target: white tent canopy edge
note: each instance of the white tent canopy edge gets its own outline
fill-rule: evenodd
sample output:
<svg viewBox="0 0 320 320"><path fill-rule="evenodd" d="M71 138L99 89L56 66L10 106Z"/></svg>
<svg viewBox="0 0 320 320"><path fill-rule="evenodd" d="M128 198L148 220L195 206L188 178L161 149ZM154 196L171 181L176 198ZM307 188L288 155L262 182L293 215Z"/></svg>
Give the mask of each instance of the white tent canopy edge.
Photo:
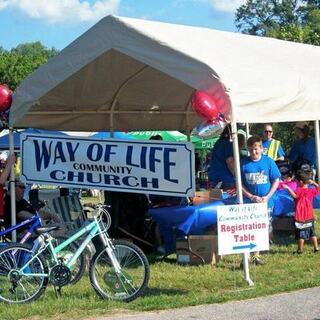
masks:
<svg viewBox="0 0 320 320"><path fill-rule="evenodd" d="M25 80L15 92L10 114L10 125L16 127L31 127L61 130L91 131L114 130L184 130L197 124L202 120L191 110L189 102L193 91L198 89L207 91L215 95L218 105L224 109L230 107L230 95L233 102L234 115L238 122L248 122L252 123L315 120L320 118L320 72L320 47L209 29L109 16L100 21Z"/></svg>

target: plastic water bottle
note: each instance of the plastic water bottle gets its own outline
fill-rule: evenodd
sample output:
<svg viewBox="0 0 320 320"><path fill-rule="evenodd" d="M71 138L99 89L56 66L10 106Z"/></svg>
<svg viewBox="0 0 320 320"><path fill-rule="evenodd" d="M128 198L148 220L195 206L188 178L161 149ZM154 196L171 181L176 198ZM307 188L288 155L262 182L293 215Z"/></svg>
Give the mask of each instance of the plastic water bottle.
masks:
<svg viewBox="0 0 320 320"><path fill-rule="evenodd" d="M35 253L43 247L45 246L45 240L43 235L40 235L34 242L32 249L32 252Z"/></svg>

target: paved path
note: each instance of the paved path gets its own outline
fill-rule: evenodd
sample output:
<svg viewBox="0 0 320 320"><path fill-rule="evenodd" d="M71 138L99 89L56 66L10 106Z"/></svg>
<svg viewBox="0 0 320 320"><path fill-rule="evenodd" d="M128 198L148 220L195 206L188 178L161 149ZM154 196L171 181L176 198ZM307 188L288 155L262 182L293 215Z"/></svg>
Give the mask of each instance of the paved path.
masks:
<svg viewBox="0 0 320 320"><path fill-rule="evenodd" d="M198 306L154 312L149 312L112 316L114 317L98 317L93 319L98 320L186 320L212 320L294 320L320 320L320 288L309 289L288 293L247 300L230 302L222 304L215 304Z"/></svg>

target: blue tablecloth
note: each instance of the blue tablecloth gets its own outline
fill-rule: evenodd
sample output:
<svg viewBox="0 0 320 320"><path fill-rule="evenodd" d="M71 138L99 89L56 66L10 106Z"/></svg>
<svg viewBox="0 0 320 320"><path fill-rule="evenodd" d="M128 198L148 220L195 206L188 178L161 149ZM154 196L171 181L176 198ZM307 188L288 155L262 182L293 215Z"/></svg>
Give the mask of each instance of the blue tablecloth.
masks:
<svg viewBox="0 0 320 320"><path fill-rule="evenodd" d="M177 206L165 207L149 209L149 212L152 217L158 224L164 242L164 246L167 252L174 251L174 229L175 229L185 234L203 234L206 228L217 223L217 207L225 204L221 201L215 201L210 203L193 206Z"/></svg>
<svg viewBox="0 0 320 320"><path fill-rule="evenodd" d="M194 234L195 235L203 234L207 227L217 224L217 206L236 204L237 200L236 196L231 198L222 200L217 200L209 203L193 206L177 206L154 208L148 210L153 219L158 223L160 231L163 238L164 246L167 252L173 252L175 249L175 237L174 232L179 232L186 235ZM276 192L273 203L274 201L273 217L275 218L283 216L293 215L294 209L294 201L286 190L280 190ZM320 208L320 194L314 200L314 208Z"/></svg>

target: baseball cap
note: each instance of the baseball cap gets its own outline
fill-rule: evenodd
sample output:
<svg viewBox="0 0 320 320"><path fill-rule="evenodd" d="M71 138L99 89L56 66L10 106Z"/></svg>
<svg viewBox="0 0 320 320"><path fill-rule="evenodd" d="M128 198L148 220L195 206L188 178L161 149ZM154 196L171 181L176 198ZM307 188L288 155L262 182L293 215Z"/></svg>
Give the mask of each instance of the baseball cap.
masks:
<svg viewBox="0 0 320 320"><path fill-rule="evenodd" d="M296 122L295 127L295 128L302 129L302 130L308 127L309 127L309 122L305 121L300 121L302 122Z"/></svg>

